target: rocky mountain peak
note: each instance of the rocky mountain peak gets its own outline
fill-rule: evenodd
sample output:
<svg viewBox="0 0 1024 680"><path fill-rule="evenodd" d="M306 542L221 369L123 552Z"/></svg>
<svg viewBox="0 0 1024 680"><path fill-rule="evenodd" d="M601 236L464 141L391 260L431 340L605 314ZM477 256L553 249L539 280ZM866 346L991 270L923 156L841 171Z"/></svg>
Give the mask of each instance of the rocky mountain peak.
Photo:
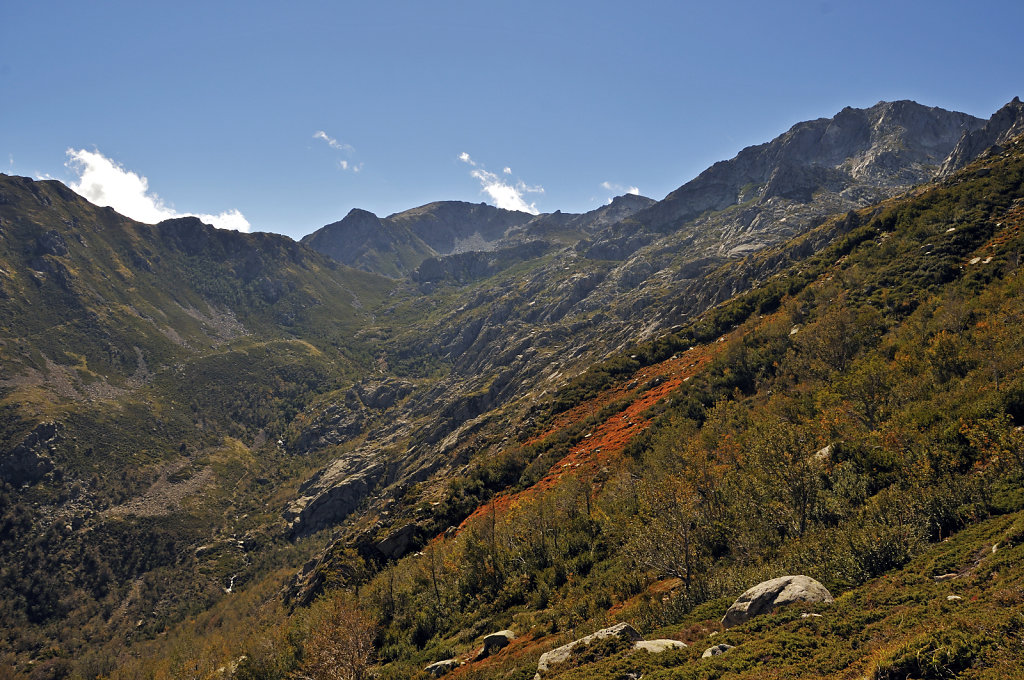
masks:
<svg viewBox="0 0 1024 680"><path fill-rule="evenodd" d="M868 109L845 108L833 117L800 122L770 142L742 149L733 159L715 164L650 208L637 214L636 219L656 231L667 231L708 211L715 211L751 201L762 202L777 197L806 203L819 189L840 194L852 188L892 190L929 179L965 132L979 129L985 122L970 115L921 105L911 101L878 102ZM878 199L878 191L873 191L869 198Z"/></svg>
<svg viewBox="0 0 1024 680"><path fill-rule="evenodd" d="M374 213L360 208L352 208L342 221L351 223L355 221L368 220L375 220L379 219Z"/></svg>
<svg viewBox="0 0 1024 680"><path fill-rule="evenodd" d="M403 226L426 243L438 253L443 255L471 250L488 250L512 228L526 223L535 217L528 213L503 209L483 203L471 203L459 201L438 201L392 215L385 219L394 224Z"/></svg>
<svg viewBox="0 0 1024 680"><path fill-rule="evenodd" d="M938 176L945 176L964 166L992 146L1002 145L1024 133L1024 106L1019 97L1015 98L998 110L984 126L979 129L965 132L938 172Z"/></svg>
<svg viewBox="0 0 1024 680"><path fill-rule="evenodd" d="M390 276L400 276L408 274L427 258L461 252L492 250L510 229L528 223L534 216L528 213L502 209L483 203L477 204L459 201L438 201L381 218L370 212L356 208L351 210L343 220L330 224L303 238L302 242L315 250L347 264Z"/></svg>
<svg viewBox="0 0 1024 680"><path fill-rule="evenodd" d="M396 228L370 211L354 208L341 220L327 225L301 239L301 243L342 263L369 271L395 276L402 274L409 265L415 266L420 260L433 254L430 248L404 230Z"/></svg>

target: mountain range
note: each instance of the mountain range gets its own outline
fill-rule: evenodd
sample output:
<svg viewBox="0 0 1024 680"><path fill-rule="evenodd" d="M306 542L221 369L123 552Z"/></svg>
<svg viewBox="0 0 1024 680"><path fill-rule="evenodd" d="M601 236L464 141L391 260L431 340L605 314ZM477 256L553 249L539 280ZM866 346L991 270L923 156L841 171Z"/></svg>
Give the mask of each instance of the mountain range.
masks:
<svg viewBox="0 0 1024 680"><path fill-rule="evenodd" d="M1014 396L1013 313L991 301L1013 289L1019 211L1024 105L1016 98L987 120L903 100L797 124L781 136L716 164L659 201L627 194L592 212L532 215L464 202L440 201L382 218L359 209L301 239L221 231L188 217L146 226L88 202L58 182L0 175L0 529L4 632L0 663L32 677L131 677L134 672L182 677L189 662L215 673L232 656L237 677L281 677L302 667L302 644L274 657L284 670L254 670L256 641L211 629L213 616L271 639L301 639L325 594L355 593L374 616L376 661L384 677L409 677L430 654L459 657L488 626L510 626L541 645L624 612L653 628L690 623L734 581L787 562L822 568L805 536L854 525L858 513L883 526L873 507L898 496L896 478L914 467L895 458L930 444L895 446L890 439L961 428L950 464L993 476L1013 454L1012 435L1023 412ZM642 505L631 478L662 504L673 456L716 437L711 425L755 450L776 431L756 428L766 408L812 453L829 450L820 510L794 519L766 501L751 511L768 537L709 501L715 489L692 488L696 559L709 577L698 593L694 565L666 567L643 539L617 534L611 526L633 521L601 503ZM937 520L938 533L891 547L906 552L826 584L852 589L905 567L943 537L991 514L1015 512L1010 472L979 493L959 477L929 479L900 493L944 494L975 515ZM871 360L916 376L902 357L911 338L924 337L934 389L969 398L983 376L998 376L989 411L955 411L960 425L946 423L931 394L889 394ZM535 647L525 642L503 668L482 665L474 677L533 677ZM968 332L1008 357L998 366L956 342ZM752 464L750 479L797 485L786 473ZM639 607L637 598L674 578L659 606ZM444 565L440 551L450 541L465 569ZM842 435L879 442L884 460ZM728 528L746 542L742 548L713 532ZM648 522L652 542L662 528L664 511ZM633 582L621 573L627 563L647 574ZM707 465L744 470L740 457ZM562 523L548 538L544 511ZM590 677L578 661L563 677ZM738 481L719 471L722 489ZM729 447L707 448L708 462Z"/></svg>

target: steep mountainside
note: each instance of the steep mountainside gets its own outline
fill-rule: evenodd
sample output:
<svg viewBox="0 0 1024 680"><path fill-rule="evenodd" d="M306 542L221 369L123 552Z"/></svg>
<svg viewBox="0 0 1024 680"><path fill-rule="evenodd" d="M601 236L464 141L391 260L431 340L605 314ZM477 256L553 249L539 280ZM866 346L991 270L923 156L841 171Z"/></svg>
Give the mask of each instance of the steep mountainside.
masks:
<svg viewBox="0 0 1024 680"><path fill-rule="evenodd" d="M627 621L645 637L681 640L691 647L655 654L622 643L593 644L544 671L541 678L645 678L1014 677L1024 671L1018 651L1024 604L1019 589L1024 500L1024 372L1021 250L1024 242L1024 141L1018 141L947 180L840 220L852 225L815 254L793 244L763 257L789 261L785 270L666 336L600 363L543 403L517 430L484 432L474 440L475 454L442 489L423 485L376 516L378 525L352 542L339 541L320 561L303 570L289 594L300 603L327 589L339 603L360 608L382 627L377 637L381 678L414 677L431 663L449 660L453 678L531 678L541 654L617 622ZM731 602L751 585L784 574L807 574L821 580L836 597L835 605L801 603L726 630L720 620ZM363 584L361 560L380 560L410 553ZM488 653L484 634L507 629L511 645ZM721 642L731 647L721 659L703 660L701 652Z"/></svg>
<svg viewBox="0 0 1024 680"><path fill-rule="evenodd" d="M939 175L944 176L964 166L991 147L1005 144L1024 133L1024 105L1018 97L1014 99L995 113L989 121L979 129L965 132L940 169Z"/></svg>
<svg viewBox="0 0 1024 680"><path fill-rule="evenodd" d="M624 618L643 631L699 642L725 599L770 576L804 571L848 598L891 596L879 579L900 569L973 569L963 552L933 544L985 517L1022 509L1018 429L1022 424L1020 272L1024 149L1008 138L1019 121L1016 100L987 122L901 101L807 123L714 167L660 202L627 195L591 213L533 216L464 203L436 203L382 219L361 210L297 243L281 236L218 231L190 217L147 226L89 204L59 183L0 176L0 616L0 676L11 666L31 677L281 677L312 674L318 629L369 631L380 679L417 677L427 663L458 657L462 677L532 678L541 652ZM620 677L639 671L675 678L758 672L757 662L793 641L824 648L828 641L800 630L767 634L757 623L721 634L747 648L702 672L685 651L642 663L610 643L547 673L545 677ZM969 662L990 670L1007 658L997 640L914 612L936 637L914 641L886 609L873 638L839 650L846 666L876 679L914 675L909 652L962 633ZM480 635L503 628L514 637L506 653L477 656ZM985 541L1018 541L1009 523L999 521L977 534ZM1009 635L1015 618L975 607ZM1003 566L1000 587L1015 588L1019 574ZM338 235L336 255L356 268L319 253ZM926 185L943 164L965 167ZM915 599L939 592L916 584ZM977 150L993 134L1000 147Z"/></svg>
<svg viewBox="0 0 1024 680"><path fill-rule="evenodd" d="M224 542L274 523L280 512L263 507L269 489L284 488L314 462L290 459L276 443L289 423L319 392L348 387L373 370L373 345L356 334L369 323L370 312L394 287L388 279L344 267L281 236L219 231L190 217L146 226L89 203L57 182L0 176L0 537L0 596L6 641L0 655L61 647L60 657L88 649L91 658L103 658L102 645L138 634L149 635L222 594L235 573L240 584L251 559L238 547L226 551ZM204 543L216 547L189 558Z"/></svg>
<svg viewBox="0 0 1024 680"><path fill-rule="evenodd" d="M966 130L979 129L985 121L908 102L894 102L864 110L846 109L834 118L801 123L772 142L742 151L735 159L717 164L655 205L637 210L641 201L630 202L631 215L571 245L507 258L514 266L497 273L468 254L454 263L465 275L451 274L433 260L419 278L432 284L425 289L446 302L409 325L411 307L400 304L383 309L378 319L395 334L382 348L400 364L416 357L430 357L451 368L444 378L404 403L402 417L381 431L368 430L357 452L347 453L312 479L286 514L300 533L342 520L364 498L382 504L433 474L450 475L463 460L457 452L473 449L480 430L502 428L522 415L495 417L496 408L518 400L522 407L589 363L689 319L778 272L793 256L805 257L860 224L860 218L834 219L786 253L768 258L756 257L738 268L725 266L731 260L806 233L832 216L900 192L932 176ZM323 415L314 418L314 428L325 427ZM367 478L352 471L374 470ZM407 320L389 327L392 319Z"/></svg>

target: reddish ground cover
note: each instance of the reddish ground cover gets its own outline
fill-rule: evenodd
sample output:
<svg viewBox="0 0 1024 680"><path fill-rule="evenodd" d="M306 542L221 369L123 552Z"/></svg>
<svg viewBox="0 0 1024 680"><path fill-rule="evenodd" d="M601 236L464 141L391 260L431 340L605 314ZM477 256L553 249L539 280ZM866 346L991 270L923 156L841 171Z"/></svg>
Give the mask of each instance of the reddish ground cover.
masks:
<svg viewBox="0 0 1024 680"><path fill-rule="evenodd" d="M620 454L635 436L647 429L653 421L645 414L655 405L700 372L716 355L722 343L694 347L660 363L645 367L589 400L557 416L552 425L540 435L530 439L527 443L539 442L556 435L579 420L599 412L611 404L622 402L626 405L599 424L554 465L536 485L514 494L499 494L488 504L479 508L460 524L460 530L478 517L490 512L500 513L541 491L553 488L568 473L592 475Z"/></svg>

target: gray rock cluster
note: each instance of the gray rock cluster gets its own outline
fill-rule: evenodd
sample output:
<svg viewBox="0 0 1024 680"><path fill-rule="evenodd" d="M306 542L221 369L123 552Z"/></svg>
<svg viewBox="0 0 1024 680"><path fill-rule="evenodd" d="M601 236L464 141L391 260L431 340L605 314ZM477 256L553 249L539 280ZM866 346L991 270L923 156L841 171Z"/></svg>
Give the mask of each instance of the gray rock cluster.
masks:
<svg viewBox="0 0 1024 680"><path fill-rule="evenodd" d="M720 655L733 648L733 645L725 644L724 643L709 647L702 653L702 658L709 658Z"/></svg>

